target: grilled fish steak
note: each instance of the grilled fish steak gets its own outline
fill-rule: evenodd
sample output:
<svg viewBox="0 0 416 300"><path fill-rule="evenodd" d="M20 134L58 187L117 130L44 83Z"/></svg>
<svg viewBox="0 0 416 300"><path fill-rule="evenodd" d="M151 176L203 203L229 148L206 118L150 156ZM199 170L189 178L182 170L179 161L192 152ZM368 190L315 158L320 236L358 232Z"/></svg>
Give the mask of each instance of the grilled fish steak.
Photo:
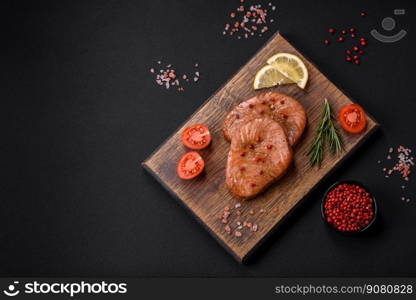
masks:
<svg viewBox="0 0 416 300"><path fill-rule="evenodd" d="M224 122L223 131L225 138L230 141L237 135L240 127L253 119L268 117L278 122L285 130L290 145L295 146L298 142L305 128L307 121L306 113L302 105L296 100L284 94L276 92L267 92L258 95L237 105L226 117Z"/></svg>
<svg viewBox="0 0 416 300"><path fill-rule="evenodd" d="M270 118L267 117L263 118L255 118L249 121L244 125L240 127L238 131L234 133L228 157L226 169L226 183L229 189L236 195L243 198L251 198L263 191L268 186L282 176L292 162L293 158L292 148L289 143L284 129L279 123Z"/></svg>

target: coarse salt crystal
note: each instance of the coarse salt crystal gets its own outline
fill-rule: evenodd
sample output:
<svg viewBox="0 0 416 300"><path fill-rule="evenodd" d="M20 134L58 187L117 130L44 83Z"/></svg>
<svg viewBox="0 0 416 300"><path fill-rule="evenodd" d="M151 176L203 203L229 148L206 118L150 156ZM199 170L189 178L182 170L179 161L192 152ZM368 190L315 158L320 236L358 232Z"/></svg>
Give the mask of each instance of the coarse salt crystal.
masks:
<svg viewBox="0 0 416 300"><path fill-rule="evenodd" d="M158 71L156 75L155 76L155 81L158 85L163 86L167 89L168 89L172 86L173 86L177 87L177 91L182 92L185 90L181 84L181 83L178 78L179 76L175 74L177 74L176 70L172 68L172 64L167 64L165 69L158 69ZM188 76L184 74L182 77L186 82L189 82ZM155 68L150 68L150 72L152 73L156 72ZM161 64L162 62L157 60L157 64ZM195 67L199 66L196 62ZM198 79L193 81L197 83ZM199 76L199 71L198 73L198 78Z"/></svg>

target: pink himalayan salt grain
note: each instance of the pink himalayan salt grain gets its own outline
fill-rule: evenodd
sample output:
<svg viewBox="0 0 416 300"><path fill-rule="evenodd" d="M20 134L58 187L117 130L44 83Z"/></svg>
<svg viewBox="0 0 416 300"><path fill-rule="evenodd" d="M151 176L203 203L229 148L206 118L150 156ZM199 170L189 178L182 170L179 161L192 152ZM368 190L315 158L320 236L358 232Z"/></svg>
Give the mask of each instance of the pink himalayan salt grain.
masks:
<svg viewBox="0 0 416 300"><path fill-rule="evenodd" d="M167 89L174 86L177 88L177 91L182 92L185 90L182 83L178 78L176 70L172 68L172 64L168 64L165 68L161 68L156 74L155 81L159 86L163 86ZM199 71L195 71L195 75L193 78L193 82L197 82L199 79L200 75ZM181 77L185 82L189 82L188 75L184 73ZM155 72L155 68L150 68L150 71L153 75ZM162 61L157 61L157 65L161 65ZM198 67L198 63L195 63L194 66L196 68Z"/></svg>
<svg viewBox="0 0 416 300"><path fill-rule="evenodd" d="M252 5L248 7L241 5L237 7L236 11L230 13L230 18L234 19L238 18L238 21L233 21L233 24L227 23L224 28L222 34L225 35L227 34L231 36L236 35L238 39L244 38L247 39L252 36L253 36L258 32L257 36L261 37L263 33L270 29L266 25L268 21L267 19L268 13L268 9L272 11L276 11L276 7L269 2L268 8L262 8L261 4ZM274 19L271 19L269 23L274 22Z"/></svg>
<svg viewBox="0 0 416 300"><path fill-rule="evenodd" d="M383 171L390 175L394 172L395 172L399 173L404 180L409 180L409 175L410 177L411 170L414 166L414 159L411 155L412 150L403 146L399 146L397 149L397 156L395 164L391 169L383 168ZM392 159L391 155L388 155L387 158L388 160ZM392 148L390 148L389 153L392 153Z"/></svg>
<svg viewBox="0 0 416 300"><path fill-rule="evenodd" d="M233 229L231 226L232 220L230 223L229 217L233 217L232 216L234 212L239 218L243 213L247 213L250 215L254 215L254 210L250 209L248 212L244 212L239 209L241 207L241 203L238 203L232 208L228 205L224 207L222 215L219 215L218 218L224 225L223 229L227 235L233 235L239 238L243 236L245 232L253 232L253 233L258 231L258 225L247 220L241 221L236 220L235 224L234 233L233 234ZM261 208L260 212L265 212L265 210Z"/></svg>
<svg viewBox="0 0 416 300"><path fill-rule="evenodd" d="M412 151L410 148L400 145L396 150L396 157L394 166L391 168L383 168L383 172L385 172L385 177L388 178L394 173L398 173L402 179L408 182L410 179L411 170L414 166L414 159L412 155L411 156ZM389 147L387 159L391 160L394 153L393 147ZM404 189L406 187L403 185L401 185L401 189ZM409 197L405 202L410 202ZM402 198L403 202L405 199L403 196Z"/></svg>

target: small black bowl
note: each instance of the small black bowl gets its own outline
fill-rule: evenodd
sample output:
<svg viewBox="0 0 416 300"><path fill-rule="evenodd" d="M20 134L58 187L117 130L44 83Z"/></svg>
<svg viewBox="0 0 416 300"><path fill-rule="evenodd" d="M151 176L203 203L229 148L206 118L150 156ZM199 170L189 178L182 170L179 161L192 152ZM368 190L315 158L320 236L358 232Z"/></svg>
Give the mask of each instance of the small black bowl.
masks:
<svg viewBox="0 0 416 300"><path fill-rule="evenodd" d="M357 181L351 180L343 180L345 181L340 181L336 182L329 187L324 194L321 204L321 215L324 222L326 224L330 227L337 232L347 235L356 235L361 234L365 232L368 232L370 228L374 225L377 218L378 210L377 202L374 196L366 186L365 186L361 183ZM345 232L337 229L333 226L327 222L324 211L324 207L328 193L340 184L350 184L357 185L364 189L369 193L371 198L373 199L374 209L374 214L372 219L369 224L365 227L358 231Z"/></svg>

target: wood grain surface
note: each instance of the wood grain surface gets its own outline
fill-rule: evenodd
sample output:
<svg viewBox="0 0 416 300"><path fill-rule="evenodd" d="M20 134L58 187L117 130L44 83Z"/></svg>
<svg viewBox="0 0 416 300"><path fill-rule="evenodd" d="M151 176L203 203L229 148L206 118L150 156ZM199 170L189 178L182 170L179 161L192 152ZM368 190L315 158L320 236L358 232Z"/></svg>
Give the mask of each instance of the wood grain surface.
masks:
<svg viewBox="0 0 416 300"><path fill-rule="evenodd" d="M366 139L379 126L369 115L366 131L358 135L351 135L341 131L346 150L339 156L331 156L326 148L322 168L310 167L307 154L320 119L325 96L329 101L336 114L342 106L353 102L285 39L282 35L276 34L233 77L212 96L142 164L168 191L190 210L197 219L239 262L243 262L296 205L327 175ZM262 194L251 200L243 201L229 192L225 184L225 168L229 145L222 135L222 127L225 116L235 105L261 92L253 90L252 84L255 74L266 62L267 58L278 52L286 52L295 54L303 60L309 72L309 81L304 91L294 85L282 86L271 89L290 95L302 103L308 115L308 123L307 128L299 144L295 149L294 164L283 178L274 184ZM206 172L194 180L186 181L179 179L176 173L177 162L184 153L188 151L181 143L181 133L186 127L197 123L204 123L209 127L212 135L212 145L200 152L206 163ZM227 233L220 218L226 205L232 209L228 224L232 229L232 234ZM234 235L238 223L245 221L258 225L258 231L254 232L245 227L241 229L242 236L238 237ZM241 204L241 208L234 208L237 203ZM237 216L237 209L242 213Z"/></svg>

